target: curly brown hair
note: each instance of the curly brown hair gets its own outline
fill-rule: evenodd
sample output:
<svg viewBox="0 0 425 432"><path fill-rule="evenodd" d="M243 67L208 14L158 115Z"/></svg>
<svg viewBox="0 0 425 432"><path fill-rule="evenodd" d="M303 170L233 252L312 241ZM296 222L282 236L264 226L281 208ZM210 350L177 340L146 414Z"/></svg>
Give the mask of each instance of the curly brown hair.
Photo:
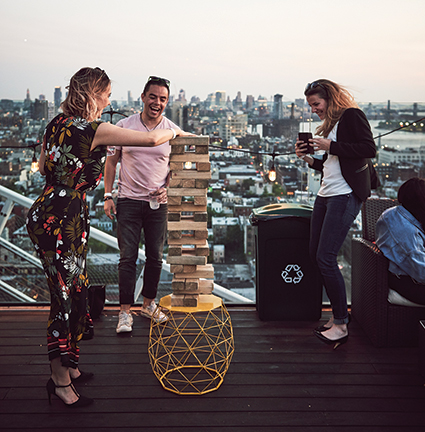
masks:
<svg viewBox="0 0 425 432"><path fill-rule="evenodd" d="M323 123L316 129L316 133L320 136L327 137L341 117L344 112L347 108L358 108L358 106L350 92L342 86L327 79L319 79L307 85L304 94L307 97L316 94L322 99L327 100L327 109Z"/></svg>
<svg viewBox="0 0 425 432"><path fill-rule="evenodd" d="M65 88L69 90L66 99L62 102L61 107L66 116L78 116L90 121L100 117L101 113L97 105L96 97L105 92L108 86L111 82L105 71L97 67L93 68L89 67L84 67L72 76L69 85Z"/></svg>

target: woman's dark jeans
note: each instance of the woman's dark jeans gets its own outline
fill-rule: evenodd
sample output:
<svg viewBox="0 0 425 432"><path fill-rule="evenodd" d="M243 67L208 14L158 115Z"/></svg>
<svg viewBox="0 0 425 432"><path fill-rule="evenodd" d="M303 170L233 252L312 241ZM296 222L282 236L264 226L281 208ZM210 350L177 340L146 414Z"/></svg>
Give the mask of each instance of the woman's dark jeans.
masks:
<svg viewBox="0 0 425 432"><path fill-rule="evenodd" d="M120 250L119 275L120 304L133 304L136 279L136 265L138 257L138 252L142 228L144 231L146 259L144 271L142 296L149 299L154 299L157 294L157 289L161 274L164 242L166 237L168 204L161 204L159 209L153 211L150 207L149 202L124 198L119 198L117 202L117 237Z"/></svg>
<svg viewBox="0 0 425 432"><path fill-rule="evenodd" d="M335 324L341 324L348 323L348 315L346 291L343 277L339 269L337 261L337 256L349 230L360 210L362 202L353 192L349 194L327 197L317 196L314 206L311 221L310 254L312 261L317 264L322 280L331 303Z"/></svg>

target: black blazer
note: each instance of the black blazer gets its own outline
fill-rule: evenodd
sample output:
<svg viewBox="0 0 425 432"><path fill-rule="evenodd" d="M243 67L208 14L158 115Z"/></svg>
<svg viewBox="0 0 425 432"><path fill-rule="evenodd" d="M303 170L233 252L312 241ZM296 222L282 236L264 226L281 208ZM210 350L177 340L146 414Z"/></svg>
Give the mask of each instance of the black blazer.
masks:
<svg viewBox="0 0 425 432"><path fill-rule="evenodd" d="M371 192L371 177L373 168L370 163L370 158L374 158L376 154L376 148L369 123L364 113L360 109L354 108L347 108L340 119L337 130L337 141L332 141L330 146L329 153L338 156L341 168L342 175L355 194L364 202L369 197ZM314 159L312 166L313 169L323 172L323 165L329 155L326 153L322 159Z"/></svg>

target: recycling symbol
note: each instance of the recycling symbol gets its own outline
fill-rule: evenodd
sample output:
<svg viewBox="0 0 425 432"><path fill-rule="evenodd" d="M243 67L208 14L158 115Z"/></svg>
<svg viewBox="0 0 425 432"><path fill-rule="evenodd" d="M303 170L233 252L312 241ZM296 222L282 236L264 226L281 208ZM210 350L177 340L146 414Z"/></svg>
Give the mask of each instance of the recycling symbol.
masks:
<svg viewBox="0 0 425 432"><path fill-rule="evenodd" d="M281 274L282 279L287 283L292 283L296 284L300 282L304 275L302 271L300 266L296 264L288 264Z"/></svg>

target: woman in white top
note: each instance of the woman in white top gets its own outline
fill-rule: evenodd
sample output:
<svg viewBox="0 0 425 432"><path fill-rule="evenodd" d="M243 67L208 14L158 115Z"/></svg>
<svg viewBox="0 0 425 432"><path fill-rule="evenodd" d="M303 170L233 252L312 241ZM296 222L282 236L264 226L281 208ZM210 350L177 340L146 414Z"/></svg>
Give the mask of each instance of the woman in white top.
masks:
<svg viewBox="0 0 425 432"><path fill-rule="evenodd" d="M315 132L321 137L308 140L315 152L321 150L325 152L322 157L306 154L307 143L296 141L296 154L312 168L322 173L321 186L315 202L311 220L310 255L312 260L317 266L332 306L333 315L328 323L314 330L314 334L323 342L337 346L347 341L349 318L344 280L337 263L337 255L352 224L360 210L362 203L370 196L371 186L371 178L375 174L369 159L375 157L376 149L370 127L365 115L358 107L351 94L343 87L329 80L321 79L308 84L304 93L313 113L316 113L323 122Z"/></svg>

